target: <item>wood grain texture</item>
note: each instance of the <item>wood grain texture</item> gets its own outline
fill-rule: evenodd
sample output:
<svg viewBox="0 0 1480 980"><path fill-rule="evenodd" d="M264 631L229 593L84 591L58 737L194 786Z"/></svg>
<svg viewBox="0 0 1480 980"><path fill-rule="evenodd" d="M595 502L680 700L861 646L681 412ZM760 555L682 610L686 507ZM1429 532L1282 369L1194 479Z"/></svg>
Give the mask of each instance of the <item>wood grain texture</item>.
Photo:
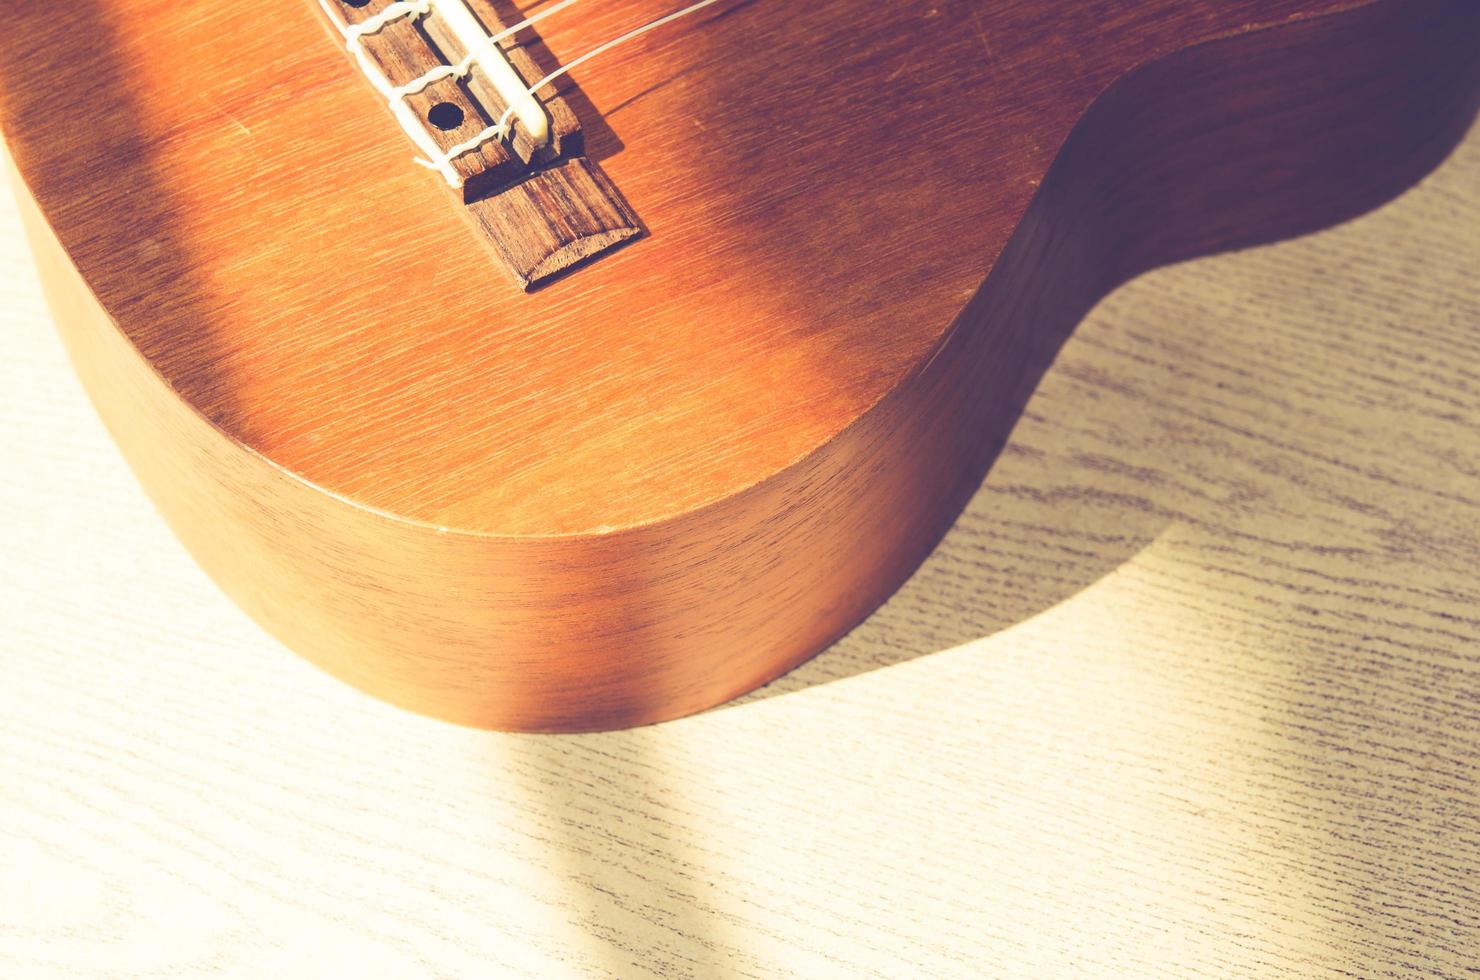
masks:
<svg viewBox="0 0 1480 980"><path fill-rule="evenodd" d="M288 654L230 604L171 538L114 449L70 370L22 248L15 210L0 196L0 554L0 975L26 978L164 975L663 977L1135 976L1204 977L1472 976L1480 935L1480 293L1480 131L1416 191L1353 223L1309 238L1157 271L1115 292L1075 329L962 518L902 591L838 645L747 701L655 728L558 738L476 732L421 719L355 693Z"/></svg>
<svg viewBox="0 0 1480 980"><path fill-rule="evenodd" d="M954 5L817 3L780 22L760 4L736 3L673 43L651 38L580 82L609 129L587 143L650 224L651 238L531 298L503 294L486 279L464 222L433 203L434 183L405 169L403 139L366 140L383 122L335 51L303 49L304 10L205 11L127 0L102 19L94 4L20 8L22 43L0 44L1 100L0 121L39 208L22 199L70 349L107 422L177 534L246 610L320 665L394 702L471 724L545 730L632 724L686 713L739 694L797 663L858 622L916 565L970 495L1054 352L1098 295L1147 265L1326 224L1387 199L1438 162L1476 111L1478 7L1458 0L1403 3L1322 2ZM560 61L659 6L653 0L546 33ZM324 176L332 171L384 175L374 196L345 197ZM229 42L238 71L230 80L193 68ZM101 31L103 55L66 56ZM926 139L949 116L951 140Z"/></svg>
<svg viewBox="0 0 1480 980"><path fill-rule="evenodd" d="M582 156L539 172L523 182L468 206L470 218L484 231L494 249L513 274L520 287L537 286L616 247L635 240L643 233L640 221L600 169Z"/></svg>

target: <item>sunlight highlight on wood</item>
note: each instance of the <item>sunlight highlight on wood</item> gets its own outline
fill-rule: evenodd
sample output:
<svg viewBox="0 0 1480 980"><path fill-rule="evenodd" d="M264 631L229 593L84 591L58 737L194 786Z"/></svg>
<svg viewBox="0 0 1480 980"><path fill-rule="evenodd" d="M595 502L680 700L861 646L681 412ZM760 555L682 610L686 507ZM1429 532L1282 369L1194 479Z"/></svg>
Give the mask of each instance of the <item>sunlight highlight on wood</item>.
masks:
<svg viewBox="0 0 1480 980"><path fill-rule="evenodd" d="M1480 337L1480 131L1429 179L1388 207L1310 238L1162 269L1116 291L1080 324L1040 383L987 479L938 549L888 603L832 649L742 702L661 726L585 736L514 736L455 728L382 705L295 658L238 612L179 546L136 483L76 381L41 294L12 203L0 194L0 461L5 561L0 562L0 809L0 976L267 975L590 977L1081 976L1306 978L1321 975L1466 977L1480 939Z"/></svg>

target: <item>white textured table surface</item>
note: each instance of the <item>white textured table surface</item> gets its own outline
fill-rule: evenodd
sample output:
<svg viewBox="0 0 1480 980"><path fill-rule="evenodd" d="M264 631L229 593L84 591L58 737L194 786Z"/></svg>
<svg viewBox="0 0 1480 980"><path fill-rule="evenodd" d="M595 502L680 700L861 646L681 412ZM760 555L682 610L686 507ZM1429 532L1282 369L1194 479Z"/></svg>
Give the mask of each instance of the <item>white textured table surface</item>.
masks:
<svg viewBox="0 0 1480 980"><path fill-rule="evenodd" d="M32 275L8 192L0 200L0 541L0 975L456 975L878 976L1150 973L1182 976L1455 975L1480 969L1480 133L1418 190L1356 223L1303 240L1159 272L1120 290L1085 321L1046 378L985 486L937 553L891 603L831 651L744 702L652 729L577 737L506 736L459 729L388 708L322 675L259 631L192 565L138 490L70 372Z"/></svg>

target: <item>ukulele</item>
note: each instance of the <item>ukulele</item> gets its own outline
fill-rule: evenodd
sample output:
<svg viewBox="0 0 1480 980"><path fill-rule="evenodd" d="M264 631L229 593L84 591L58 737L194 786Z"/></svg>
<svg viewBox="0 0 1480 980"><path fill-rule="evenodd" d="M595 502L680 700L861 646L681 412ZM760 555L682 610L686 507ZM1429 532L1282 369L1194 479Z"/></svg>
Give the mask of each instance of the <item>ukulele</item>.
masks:
<svg viewBox="0 0 1480 980"><path fill-rule="evenodd" d="M316 664L386 701L455 722L507 730L570 731L637 725L695 712L755 688L821 650L879 605L929 552L978 485L1037 381L1084 312L1116 285L1158 264L1313 230L1377 205L1418 180L1458 141L1480 105L1480 5L1471 0L1146 0L1139 2L780 0L591 0L523 5L500 0L22 1L0 36L0 121L47 295L79 376L142 484L192 555L253 618Z"/></svg>

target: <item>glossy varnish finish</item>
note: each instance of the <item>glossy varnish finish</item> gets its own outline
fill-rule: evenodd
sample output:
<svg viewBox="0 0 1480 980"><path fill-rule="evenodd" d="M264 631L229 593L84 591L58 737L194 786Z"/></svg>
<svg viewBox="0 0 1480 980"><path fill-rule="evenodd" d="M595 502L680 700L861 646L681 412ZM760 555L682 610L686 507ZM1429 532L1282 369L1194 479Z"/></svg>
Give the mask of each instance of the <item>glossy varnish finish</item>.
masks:
<svg viewBox="0 0 1480 980"><path fill-rule="evenodd" d="M813 4L795 8L754 0L595 62L568 95L585 124L587 146L642 216L652 236L529 297L511 289L334 46L306 44L315 8L121 2L23 6L0 51L0 124L35 202L30 217L68 344L106 420L179 535L242 605L303 653L362 687L422 711L493 727L568 729L637 723L691 711L738 693L811 654L877 604L923 555L976 483L1020 403L1075 320L1108 286L1154 263L1325 224L1386 198L1436 163L1475 111L1477 10L1471 3ZM550 22L549 51L561 61L666 7L644 1Z"/></svg>

